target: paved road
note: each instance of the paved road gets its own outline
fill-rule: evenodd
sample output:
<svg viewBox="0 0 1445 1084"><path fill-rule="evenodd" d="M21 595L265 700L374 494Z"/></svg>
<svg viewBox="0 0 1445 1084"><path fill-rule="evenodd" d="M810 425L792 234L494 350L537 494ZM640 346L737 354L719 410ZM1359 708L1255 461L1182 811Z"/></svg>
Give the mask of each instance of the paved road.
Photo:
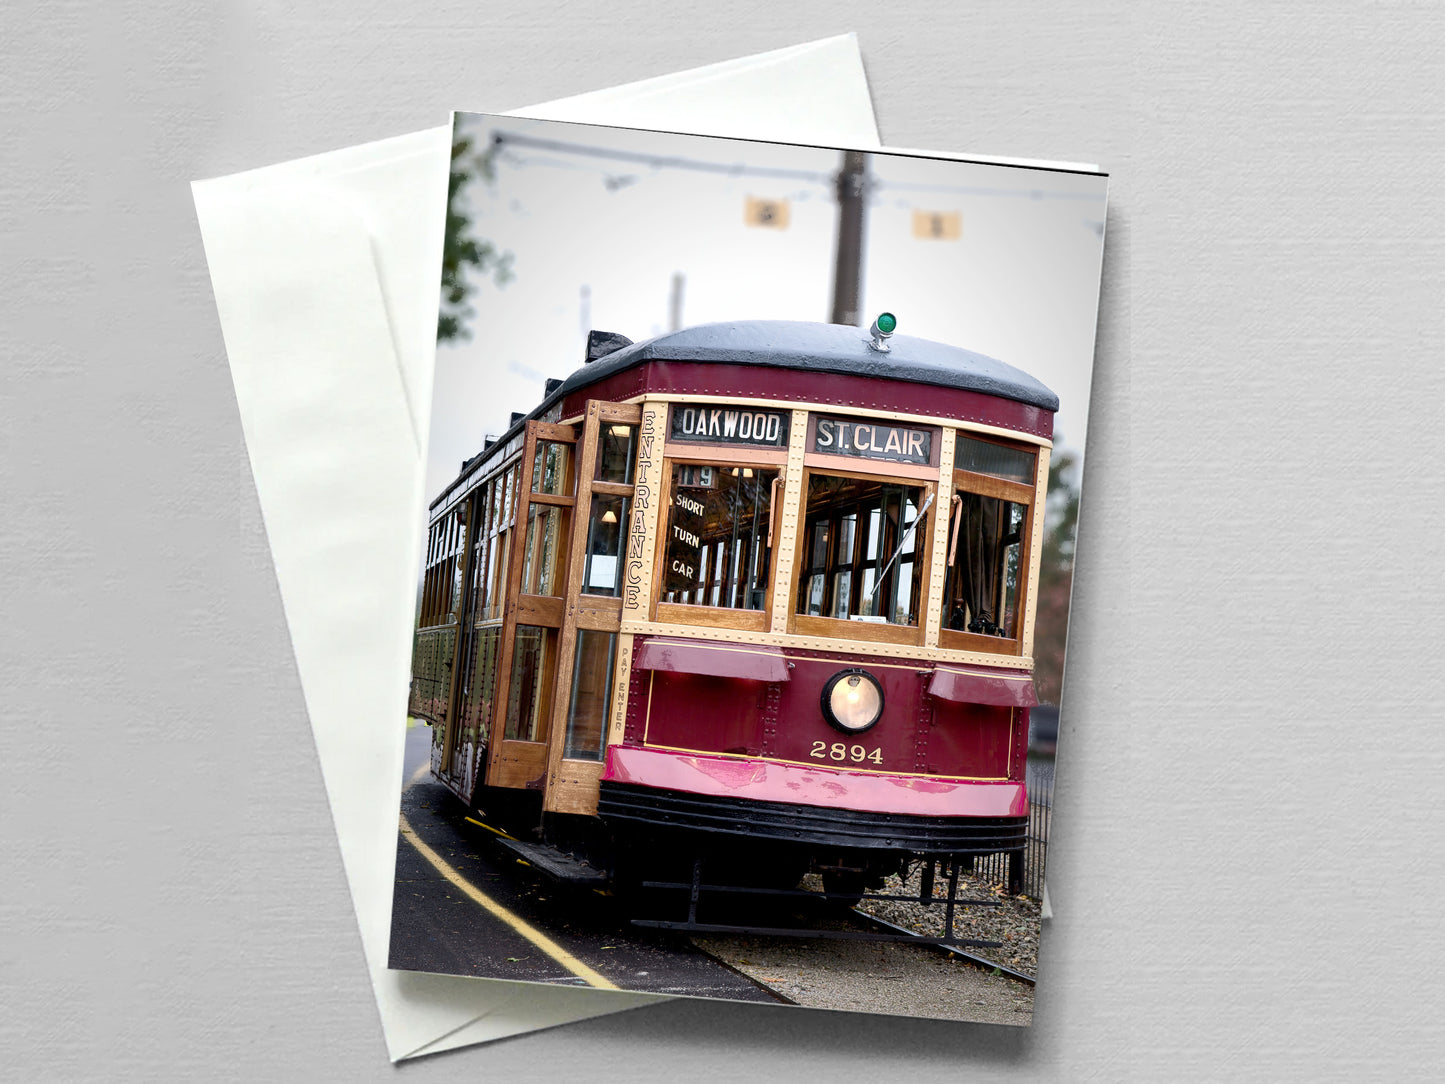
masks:
<svg viewBox="0 0 1445 1084"><path fill-rule="evenodd" d="M425 774L403 792L402 813L410 829L399 838L390 963L397 968L573 985L611 985L630 990L768 1002L787 1001L698 951L685 939L631 929L604 896L590 891L566 890L547 882L493 845L487 832L466 822L459 802ZM407 735L406 778L411 780L428 760L431 728L417 725ZM421 848L454 871L451 880Z"/></svg>

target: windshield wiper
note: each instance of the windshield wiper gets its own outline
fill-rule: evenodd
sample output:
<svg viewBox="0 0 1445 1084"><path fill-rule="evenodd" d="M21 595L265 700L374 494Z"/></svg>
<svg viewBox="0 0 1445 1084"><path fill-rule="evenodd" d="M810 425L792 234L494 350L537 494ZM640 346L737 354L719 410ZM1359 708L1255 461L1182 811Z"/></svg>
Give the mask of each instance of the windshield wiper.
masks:
<svg viewBox="0 0 1445 1084"><path fill-rule="evenodd" d="M869 609L871 609L877 594L881 588L888 572L893 564L901 554L907 543L910 536L927 513L934 499L935 494L930 492L927 498L912 522L906 527L901 535L899 544L880 574L873 590L870 594L868 600Z"/></svg>

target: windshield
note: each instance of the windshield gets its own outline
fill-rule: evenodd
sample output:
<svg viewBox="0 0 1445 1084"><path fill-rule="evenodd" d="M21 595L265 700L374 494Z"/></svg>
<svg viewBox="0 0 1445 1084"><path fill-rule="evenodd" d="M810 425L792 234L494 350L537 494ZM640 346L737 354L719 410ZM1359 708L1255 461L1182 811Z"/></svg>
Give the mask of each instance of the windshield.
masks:
<svg viewBox="0 0 1445 1084"><path fill-rule="evenodd" d="M814 473L807 480L805 527L797 613L838 619L917 626L919 614L923 530L918 529L925 504L923 487L898 481Z"/></svg>

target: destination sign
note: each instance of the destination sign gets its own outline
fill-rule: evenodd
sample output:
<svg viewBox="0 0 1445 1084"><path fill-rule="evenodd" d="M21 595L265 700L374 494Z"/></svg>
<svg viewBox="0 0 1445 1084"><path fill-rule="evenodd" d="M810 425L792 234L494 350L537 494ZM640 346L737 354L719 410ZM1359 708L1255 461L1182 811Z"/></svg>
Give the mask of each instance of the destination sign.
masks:
<svg viewBox="0 0 1445 1084"><path fill-rule="evenodd" d="M785 411L679 404L672 407L670 439L700 443L776 447L785 447L788 441L792 412Z"/></svg>
<svg viewBox="0 0 1445 1084"><path fill-rule="evenodd" d="M810 448L813 452L914 464L926 465L932 462L934 432L930 429L902 426L876 420L859 420L822 416L817 418Z"/></svg>
<svg viewBox="0 0 1445 1084"><path fill-rule="evenodd" d="M668 520L663 592L677 592L690 590L698 584L702 534L705 515L705 504L695 495L685 490L675 491Z"/></svg>

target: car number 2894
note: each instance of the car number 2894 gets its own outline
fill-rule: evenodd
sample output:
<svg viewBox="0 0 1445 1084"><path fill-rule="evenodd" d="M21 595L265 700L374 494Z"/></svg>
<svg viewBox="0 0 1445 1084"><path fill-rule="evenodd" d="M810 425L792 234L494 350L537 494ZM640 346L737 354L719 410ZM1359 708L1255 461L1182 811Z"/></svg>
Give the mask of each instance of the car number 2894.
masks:
<svg viewBox="0 0 1445 1084"><path fill-rule="evenodd" d="M869 761L882 765L882 754L879 748L868 749L861 745L850 745L840 742L830 744L820 740L815 740L809 754L813 758L845 762L850 761L856 763Z"/></svg>

